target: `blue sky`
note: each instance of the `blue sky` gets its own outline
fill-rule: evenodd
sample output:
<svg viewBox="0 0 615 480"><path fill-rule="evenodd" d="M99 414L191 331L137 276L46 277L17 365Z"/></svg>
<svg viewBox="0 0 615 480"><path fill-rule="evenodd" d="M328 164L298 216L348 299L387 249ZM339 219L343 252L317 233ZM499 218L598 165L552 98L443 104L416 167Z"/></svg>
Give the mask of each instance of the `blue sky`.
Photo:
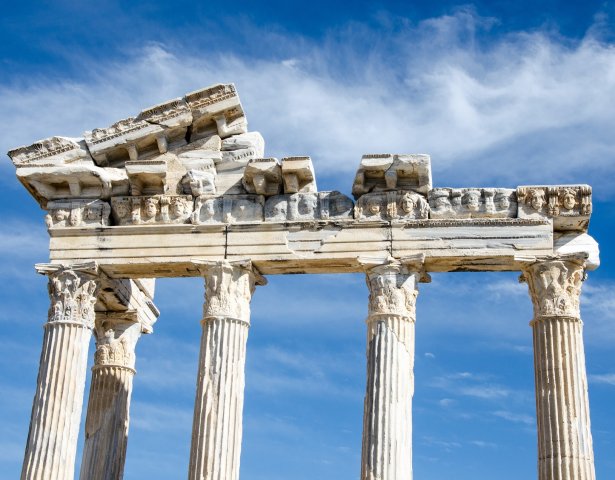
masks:
<svg viewBox="0 0 615 480"><path fill-rule="evenodd" d="M508 186L537 183L590 183L594 188L594 211L589 232L601 243L602 265L585 284L582 304L597 478L615 478L615 418L611 410L615 396L615 267L613 240L615 181L615 79L614 8L612 2L501 1L458 4L451 2L271 2L235 1L228 5L212 2L21 2L4 5L0 28L0 151L53 135L77 136L135 113L145 107L212 83L235 81L252 129L262 132L270 156L312 155L320 189L338 189L348 194L361 154L369 152L431 153L435 186ZM414 476L423 480L491 478L506 480L535 477L536 451L529 296L512 273L433 274L433 283L421 286L417 310ZM351 479L359 477L362 409L365 375L365 324L367 289L361 275L269 277L270 284L255 292L248 350L241 479ZM0 163L0 279L0 392L0 480L19 477L48 303L44 278L36 275L32 264L48 259L43 213L17 181L9 160ZM139 342L126 479L169 479L186 477L199 340L203 287L200 279L159 280L155 299L162 313L154 332Z"/></svg>

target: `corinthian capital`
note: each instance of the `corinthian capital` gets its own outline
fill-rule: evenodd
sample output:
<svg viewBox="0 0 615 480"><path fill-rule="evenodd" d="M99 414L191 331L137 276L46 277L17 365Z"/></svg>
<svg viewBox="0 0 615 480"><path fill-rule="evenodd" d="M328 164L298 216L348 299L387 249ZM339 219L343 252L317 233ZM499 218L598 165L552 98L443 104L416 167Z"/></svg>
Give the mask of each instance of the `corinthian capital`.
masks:
<svg viewBox="0 0 615 480"><path fill-rule="evenodd" d="M580 318L580 310L579 305L582 283L586 277L585 270L585 259L581 256L570 256L566 257L551 257L539 258L522 266L523 272L519 280L527 282L534 308L534 316L537 320L542 317L557 316Z"/></svg>
<svg viewBox="0 0 615 480"><path fill-rule="evenodd" d="M369 309L368 318L376 318L380 316L396 316L414 320L415 316L416 299L418 294L418 282L423 281L429 281L428 275L424 272L423 267L424 255L398 260L391 258L381 260L360 258L366 270L366 280L369 291Z"/></svg>
<svg viewBox="0 0 615 480"><path fill-rule="evenodd" d="M135 366L135 350L136 344L143 330L143 326L139 323L136 311L129 311L125 312L112 312L98 313L96 316L96 324L94 332L96 339L96 351L94 357L95 366L116 366L128 368L134 370Z"/></svg>
<svg viewBox="0 0 615 480"><path fill-rule="evenodd" d="M48 289L50 298L50 307L48 315L48 323L70 323L79 324L89 328L94 327L95 313L94 307L97 299L99 283L96 264L92 263L67 266L48 264L39 264L35 266L39 273L49 275Z"/></svg>
<svg viewBox="0 0 615 480"><path fill-rule="evenodd" d="M199 269L205 280L205 299L203 317L203 321L212 318L226 317L248 322L250 318L250 301L256 285L264 285L267 281L253 267L250 261L246 260L236 261L225 261L218 262L193 261Z"/></svg>

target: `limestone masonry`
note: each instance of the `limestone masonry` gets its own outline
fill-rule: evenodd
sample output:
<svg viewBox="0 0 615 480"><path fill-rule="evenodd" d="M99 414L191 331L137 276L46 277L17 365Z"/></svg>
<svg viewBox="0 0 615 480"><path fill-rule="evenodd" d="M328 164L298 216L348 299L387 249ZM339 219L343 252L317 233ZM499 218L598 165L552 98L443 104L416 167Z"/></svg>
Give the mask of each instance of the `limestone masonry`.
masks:
<svg viewBox="0 0 615 480"><path fill-rule="evenodd" d="M80 479L121 480L125 461L136 344L142 334L150 333L159 313L153 301L155 277L201 276L206 284L189 473L189 479L235 480L239 478L246 343L250 321L250 301L256 286L267 284L263 274L364 272L370 293L367 320L367 384L363 425L361 480L410 480L412 476L412 414L415 306L419 283L429 281L429 271L520 271L534 305L533 328L538 439L538 479L543 480L595 480L579 299L586 270L599 267L598 244L587 233L592 206L590 185L540 185L511 188L461 188L432 186L430 156L422 154L366 154L361 158L352 186L353 199L337 191L319 191L310 156L266 157L263 136L250 131L234 84L218 84L148 108L108 127L85 132L83 138L52 137L8 152L20 180L44 210L50 238L50 263L37 265L37 271L49 277L50 308L21 479L66 480L73 479L90 338L96 341Z"/></svg>

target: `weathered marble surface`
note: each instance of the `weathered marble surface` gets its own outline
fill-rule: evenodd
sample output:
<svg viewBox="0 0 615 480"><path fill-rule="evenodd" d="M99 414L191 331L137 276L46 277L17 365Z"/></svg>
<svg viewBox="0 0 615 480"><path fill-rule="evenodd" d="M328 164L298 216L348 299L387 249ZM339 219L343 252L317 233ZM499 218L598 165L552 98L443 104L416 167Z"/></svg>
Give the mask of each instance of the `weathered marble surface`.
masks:
<svg viewBox="0 0 615 480"><path fill-rule="evenodd" d="M585 278L585 256L573 255L555 257L529 258L523 268L522 281L527 282L534 309L534 318L531 323L533 331L538 441L538 480L595 480L594 460L590 422L587 378L582 334L583 326L580 316L580 298L582 284Z"/></svg>
<svg viewBox="0 0 615 480"><path fill-rule="evenodd" d="M245 381L246 345L250 321L250 301L256 285L266 283L265 279L253 269L249 261L223 262L197 262L197 267L205 279L205 300L203 311L199 364L188 478L192 480L238 480L239 474L242 431L242 417Z"/></svg>

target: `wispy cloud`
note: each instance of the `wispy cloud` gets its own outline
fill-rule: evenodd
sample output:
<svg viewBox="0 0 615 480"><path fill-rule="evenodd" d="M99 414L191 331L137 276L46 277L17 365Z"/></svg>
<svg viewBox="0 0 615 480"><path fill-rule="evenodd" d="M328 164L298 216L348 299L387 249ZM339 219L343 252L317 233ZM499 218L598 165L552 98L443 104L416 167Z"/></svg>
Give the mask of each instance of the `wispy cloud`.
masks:
<svg viewBox="0 0 615 480"><path fill-rule="evenodd" d="M512 392L508 387L495 383L489 375L475 374L468 372L458 372L435 377L430 384L431 387L441 389L451 394L471 397L483 400L496 400L505 398L510 396Z"/></svg>
<svg viewBox="0 0 615 480"><path fill-rule="evenodd" d="M591 374L588 378L591 383L598 384L604 384L608 385L615 386L615 373L609 373L607 374Z"/></svg>
<svg viewBox="0 0 615 480"><path fill-rule="evenodd" d="M530 426L535 426L536 422L535 417L533 416L521 413L517 413L505 410L500 410L492 412L493 416L504 419L508 421L516 423L521 423Z"/></svg>
<svg viewBox="0 0 615 480"><path fill-rule="evenodd" d="M263 131L272 155L311 154L321 175L340 177L348 188L361 153L376 151L425 152L433 154L436 184L455 182L472 165L472 183L564 182L585 181L599 186L612 185L613 166L609 154L615 146L611 133L615 114L606 99L615 94L615 50L599 38L599 30L590 31L582 41L571 43L543 31L513 33L485 42L481 36L493 23L463 8L450 15L429 19L413 25L393 19L394 27L385 32L357 24L330 32L325 43L275 33L277 48L274 55L246 59L233 52L212 51L205 57L189 48L155 44L136 49L124 59L106 60L82 58L84 77L72 81L25 79L0 88L0 103L4 104L1 122L4 149L54 134L80 135L83 130L106 125L160 101L217 81L236 81L253 128ZM273 34L258 32L265 42ZM31 122L32 111L37 111L37 122ZM612 189L598 189L608 196ZM366 43L372 45L366 56Z"/></svg>

